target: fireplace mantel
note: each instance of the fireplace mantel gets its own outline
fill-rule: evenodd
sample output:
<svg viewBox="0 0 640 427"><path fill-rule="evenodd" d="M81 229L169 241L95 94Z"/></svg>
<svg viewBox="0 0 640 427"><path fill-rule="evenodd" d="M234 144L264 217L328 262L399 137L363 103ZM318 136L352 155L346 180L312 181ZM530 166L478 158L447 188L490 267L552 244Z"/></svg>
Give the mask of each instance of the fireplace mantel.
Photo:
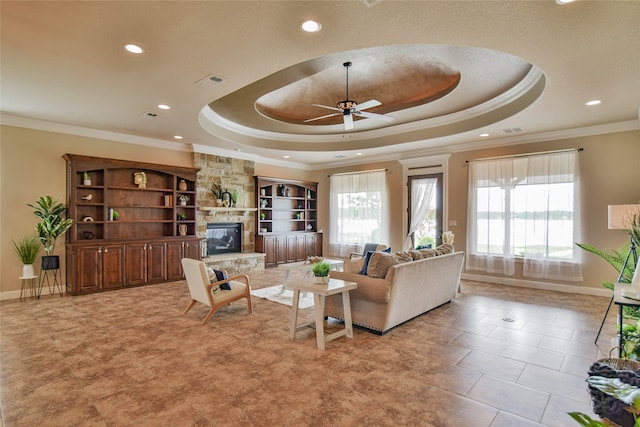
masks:
<svg viewBox="0 0 640 427"><path fill-rule="evenodd" d="M231 211L232 212L246 212L244 213L252 212L256 212L258 208L250 208L230 207L198 207L197 209L202 211L225 212Z"/></svg>

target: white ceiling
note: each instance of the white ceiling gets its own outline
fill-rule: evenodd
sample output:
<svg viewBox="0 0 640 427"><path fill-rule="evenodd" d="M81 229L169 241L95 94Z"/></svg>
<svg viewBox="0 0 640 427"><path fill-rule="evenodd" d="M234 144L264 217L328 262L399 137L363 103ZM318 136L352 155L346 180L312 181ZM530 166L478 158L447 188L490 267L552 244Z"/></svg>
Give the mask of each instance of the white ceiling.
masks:
<svg viewBox="0 0 640 427"><path fill-rule="evenodd" d="M83 128L129 135L128 141L155 141L186 148L193 144L199 149L280 163L285 154L293 164L317 167L391 157L402 158L568 135L578 132L593 133L640 128L640 1L579 1L561 6L552 1L383 1L369 7L363 1L44 1L1 1L0 105L3 123L38 127L49 121L53 127L71 132ZM357 77L356 67L378 56L388 57L410 51L461 72L460 84L450 94L421 108L397 112L393 123L356 121L354 130L345 132L341 125L293 124L265 118L253 106L262 95L324 75L342 94L344 86L342 62L353 61L353 80ZM512 84L501 65L530 63L534 71ZM312 18L322 23L322 32L308 34L299 30L301 21ZM146 49L143 55L135 56L122 49L125 43L135 43ZM224 80L216 85L199 85L195 83L212 74ZM493 98L484 98L482 91L509 81ZM304 90L294 101L302 105L335 103L306 100ZM376 69L379 82L393 80L393 74ZM603 104L587 108L585 101L600 99ZM168 112L157 108L158 103L172 106ZM523 130L511 135L504 130L516 128ZM174 140L173 135L183 135L183 141ZM152 120L144 113L158 114ZM321 109L317 115L331 113Z"/></svg>

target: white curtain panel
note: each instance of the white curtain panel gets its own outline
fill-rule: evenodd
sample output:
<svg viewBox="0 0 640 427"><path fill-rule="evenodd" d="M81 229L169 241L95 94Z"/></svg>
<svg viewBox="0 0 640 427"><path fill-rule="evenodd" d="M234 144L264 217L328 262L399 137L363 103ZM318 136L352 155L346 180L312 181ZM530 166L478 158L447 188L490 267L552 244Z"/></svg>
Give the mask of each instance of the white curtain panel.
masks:
<svg viewBox="0 0 640 427"><path fill-rule="evenodd" d="M522 274L526 277L575 281L582 281L580 252L573 243L580 241L580 186L577 150L525 156L474 161L469 163L469 199L467 249L467 269L507 275L515 274L515 260L523 260Z"/></svg>
<svg viewBox="0 0 640 427"><path fill-rule="evenodd" d="M437 180L436 178L427 178L423 179L411 179L411 221L408 234L405 239L403 250L408 250L413 249L414 244L412 235L425 218L435 191Z"/></svg>
<svg viewBox="0 0 640 427"><path fill-rule="evenodd" d="M330 218L329 251L331 256L346 257L352 252L361 252L367 242L388 244L388 237L389 221L386 170L345 174L338 174L330 176Z"/></svg>

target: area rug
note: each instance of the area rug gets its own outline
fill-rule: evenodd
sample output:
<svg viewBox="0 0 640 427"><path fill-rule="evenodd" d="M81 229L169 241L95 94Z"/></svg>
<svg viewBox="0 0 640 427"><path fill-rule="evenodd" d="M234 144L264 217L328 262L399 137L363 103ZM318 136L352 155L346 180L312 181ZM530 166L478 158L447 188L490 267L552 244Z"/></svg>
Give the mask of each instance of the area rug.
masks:
<svg viewBox="0 0 640 427"><path fill-rule="evenodd" d="M282 285L278 285L271 287L251 290L251 295L257 297L266 299L278 303L290 306L292 306L293 294L293 290L286 289L283 293L280 293ZM299 309L309 308L314 306L313 295L312 293L307 293L301 292L299 299Z"/></svg>

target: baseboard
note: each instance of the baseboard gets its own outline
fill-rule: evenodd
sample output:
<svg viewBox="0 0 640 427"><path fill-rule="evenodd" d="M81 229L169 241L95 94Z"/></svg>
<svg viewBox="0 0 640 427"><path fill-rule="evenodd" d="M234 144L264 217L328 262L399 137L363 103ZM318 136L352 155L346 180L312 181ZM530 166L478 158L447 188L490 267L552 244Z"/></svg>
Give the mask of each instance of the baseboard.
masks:
<svg viewBox="0 0 640 427"><path fill-rule="evenodd" d="M0 292L0 301L5 300L19 299L21 290L17 289L19 290L15 290ZM47 286L43 286L41 295L60 294L57 289L51 293ZM29 292L25 289L23 292L23 299L27 299L32 298ZM66 291L62 293L65 295Z"/></svg>
<svg viewBox="0 0 640 427"><path fill-rule="evenodd" d="M603 287L601 288L586 287L555 283L534 281L528 280L491 276L463 273L461 278L467 280L512 286L548 290L569 293L573 293L607 297L611 297L611 290Z"/></svg>

